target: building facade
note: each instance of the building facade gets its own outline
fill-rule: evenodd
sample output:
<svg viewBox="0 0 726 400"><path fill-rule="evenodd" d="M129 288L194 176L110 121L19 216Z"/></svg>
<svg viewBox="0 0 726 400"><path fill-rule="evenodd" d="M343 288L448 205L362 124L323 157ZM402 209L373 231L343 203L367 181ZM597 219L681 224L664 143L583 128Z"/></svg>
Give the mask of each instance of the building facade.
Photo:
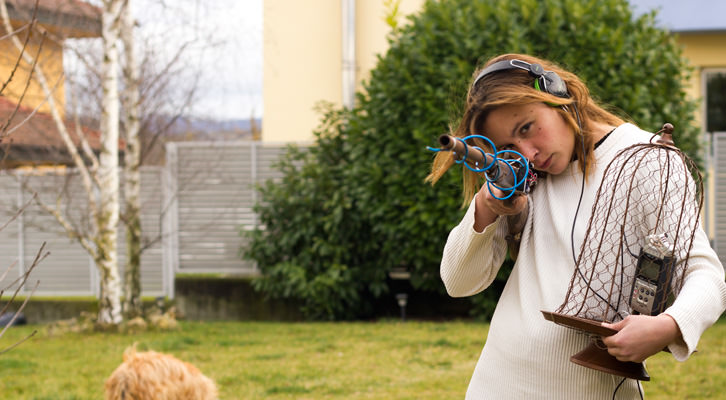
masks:
<svg viewBox="0 0 726 400"><path fill-rule="evenodd" d="M0 24L0 82L4 88L0 92L0 121L3 127L0 137L4 146L0 147L0 169L53 167L73 164L54 120L51 115L51 99L61 117L64 118L66 95L64 65L64 40L71 39L98 38L101 34L101 9L79 0L4 0L13 34L9 36L4 24ZM98 133L84 126L79 126L67 119L65 124L74 142L80 142L76 132L82 132L93 149L99 148ZM33 68L33 62L41 70L51 94L49 99ZM35 24L30 25L35 15Z"/></svg>
<svg viewBox="0 0 726 400"><path fill-rule="evenodd" d="M321 114L315 109L320 102L328 102L338 106L351 106L354 98L354 93L369 76L369 71L375 67L377 56L385 52L387 48L387 36L392 29L385 19L392 14L394 5L398 5L396 21L401 24L405 23L405 16L421 9L424 0L403 0L397 1L313 0L298 2L283 0L264 0L263 19L264 62L263 67L264 118L262 124L262 140L266 142L308 142L314 140L313 132L321 120Z"/></svg>
<svg viewBox="0 0 726 400"><path fill-rule="evenodd" d="M398 20L405 23L405 16L420 11L424 0L378 0L374 1L336 0L312 0L304 2L294 2L283 0L264 0L263 14L264 66L263 72L264 114L261 139L266 142L309 142L314 139L313 132L319 124L322 116L315 106L321 102L328 102L338 106L352 106L354 92L361 89L379 55L384 54L387 48L387 36L392 29L384 20L392 12L391 6L398 3ZM686 2L663 0L631 0L635 16L657 9L656 24L676 36L693 71L687 85L687 94L701 103L694 117L704 133L704 143L715 143L716 132L726 132L726 18L726 2L719 0L693 0ZM717 209L718 175L714 167L717 158L726 165L726 143L717 155L715 145L706 146L711 150L705 157L709 163L707 177L706 228L711 237L715 237L719 218L724 220L722 237L726 238L726 208L720 215ZM726 174L720 186L726 188Z"/></svg>

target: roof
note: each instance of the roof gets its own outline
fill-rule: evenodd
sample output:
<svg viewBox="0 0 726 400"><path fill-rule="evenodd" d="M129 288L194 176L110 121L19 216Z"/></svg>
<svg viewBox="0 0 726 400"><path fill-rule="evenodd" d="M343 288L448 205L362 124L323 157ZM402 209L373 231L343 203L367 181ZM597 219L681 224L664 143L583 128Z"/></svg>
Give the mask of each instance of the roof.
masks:
<svg viewBox="0 0 726 400"><path fill-rule="evenodd" d="M13 102L4 97L0 96L0 128L3 133L0 139L0 154L2 158L0 162L0 167L5 168L21 165L54 164L72 165L72 161L53 120L49 114L33 111L24 107L19 107ZM81 125L80 130L94 151L100 150L100 132ZM76 128L77 124L66 120L65 124L72 139L76 145L80 143Z"/></svg>
<svg viewBox="0 0 726 400"><path fill-rule="evenodd" d="M60 32L66 37L101 37L101 9L83 1L77 0L38 0L37 21L52 31ZM32 18L36 0L5 0L8 7L8 12L11 20L21 22L27 22Z"/></svg>
<svg viewBox="0 0 726 400"><path fill-rule="evenodd" d="M717 32L726 32L726 1L720 0L690 0L686 1L670 0L629 0L636 16L638 16L657 9L656 24L660 27L676 33Z"/></svg>

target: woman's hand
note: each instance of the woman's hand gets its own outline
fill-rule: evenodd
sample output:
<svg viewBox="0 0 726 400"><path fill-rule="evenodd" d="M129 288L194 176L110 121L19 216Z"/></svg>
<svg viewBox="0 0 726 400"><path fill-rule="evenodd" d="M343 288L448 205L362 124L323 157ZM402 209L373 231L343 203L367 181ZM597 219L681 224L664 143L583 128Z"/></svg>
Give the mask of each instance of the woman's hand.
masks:
<svg viewBox="0 0 726 400"><path fill-rule="evenodd" d="M516 194L506 200L500 200L494 197L490 192L487 185L483 185L475 197L476 204L474 229L478 232L482 232L484 228L495 221L498 216L503 215L516 215L522 212L527 205L527 196L523 194ZM505 197L505 193L493 187L492 190L497 197Z"/></svg>
<svg viewBox="0 0 726 400"><path fill-rule="evenodd" d="M657 316L631 315L614 324L605 323L601 325L619 331L614 335L602 338L603 343L607 346L609 353L620 361L642 362L650 356L661 351L669 345L678 341L683 342L682 336L679 327L673 318L665 313Z"/></svg>

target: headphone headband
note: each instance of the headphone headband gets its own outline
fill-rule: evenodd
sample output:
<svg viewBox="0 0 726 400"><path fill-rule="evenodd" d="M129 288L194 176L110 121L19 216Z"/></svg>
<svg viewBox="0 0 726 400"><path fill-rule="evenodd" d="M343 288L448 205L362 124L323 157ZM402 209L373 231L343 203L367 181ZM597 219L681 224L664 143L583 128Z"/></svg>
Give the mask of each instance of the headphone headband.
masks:
<svg viewBox="0 0 726 400"><path fill-rule="evenodd" d="M473 88L483 77L492 73L505 70L518 69L528 71L531 76L535 77L535 89L563 98L568 98L569 94L565 84L558 74L552 71L546 71L539 63L530 63L517 59L510 59L496 62L482 70L477 76L472 85Z"/></svg>

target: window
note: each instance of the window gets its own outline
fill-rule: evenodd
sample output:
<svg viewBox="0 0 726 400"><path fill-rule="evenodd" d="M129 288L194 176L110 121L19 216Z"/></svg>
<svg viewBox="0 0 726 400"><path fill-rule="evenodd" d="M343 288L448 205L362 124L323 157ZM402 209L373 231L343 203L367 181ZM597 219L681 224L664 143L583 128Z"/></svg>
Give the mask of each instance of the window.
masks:
<svg viewBox="0 0 726 400"><path fill-rule="evenodd" d="M705 124L707 132L726 132L726 70L715 70L711 71L705 71L704 75L705 85Z"/></svg>

